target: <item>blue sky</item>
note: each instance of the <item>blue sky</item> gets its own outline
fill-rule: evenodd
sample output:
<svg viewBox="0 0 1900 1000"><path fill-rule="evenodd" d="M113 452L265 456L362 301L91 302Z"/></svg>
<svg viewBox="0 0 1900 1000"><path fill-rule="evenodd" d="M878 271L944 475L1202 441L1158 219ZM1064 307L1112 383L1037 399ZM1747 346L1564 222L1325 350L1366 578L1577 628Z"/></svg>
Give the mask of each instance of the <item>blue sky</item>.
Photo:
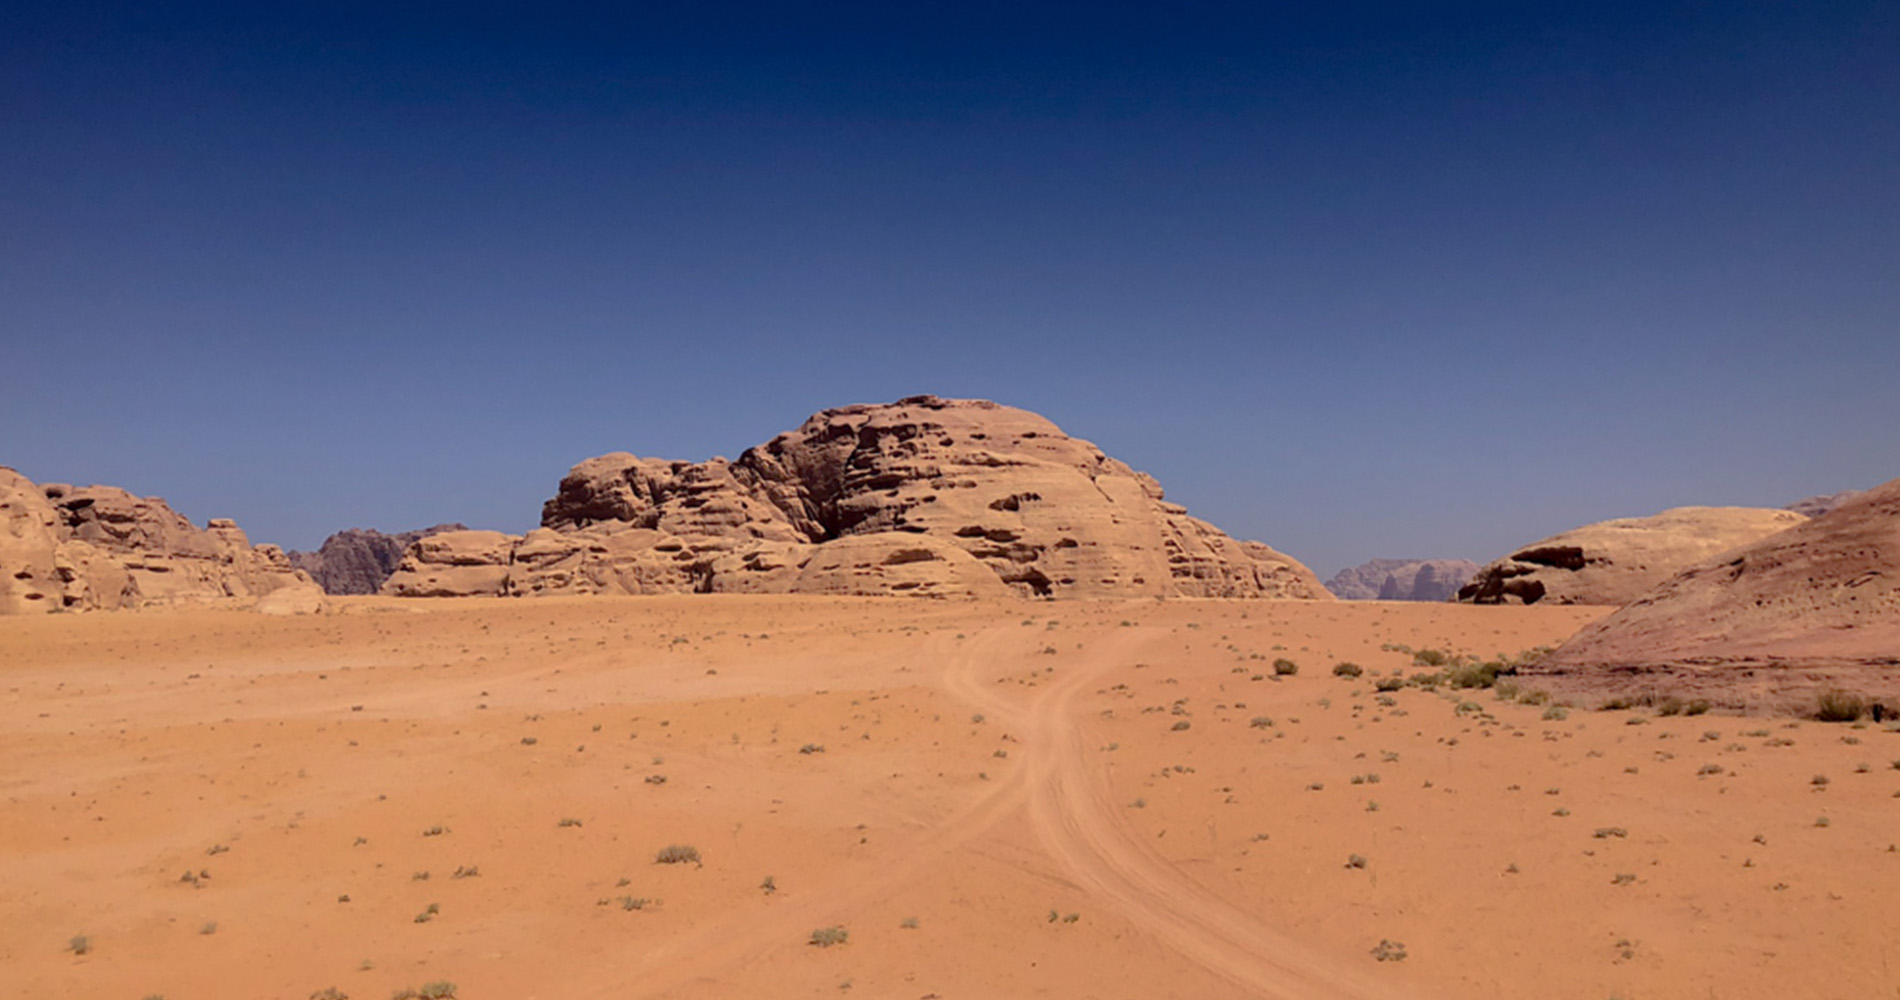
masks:
<svg viewBox="0 0 1900 1000"><path fill-rule="evenodd" d="M1694 503L1771 505L1900 476L1900 6L1889 3L1343 3L1318 4L927 4L379 5L60 4L10 12L0 39L0 460L41 481L103 482L166 498L193 519L232 515L258 540L309 548L340 527L403 528L447 520L522 531L570 464L610 449L683 459L736 454L824 407L925 393L992 398L1039 411L1156 477L1195 513L1330 571L1377 556L1491 556L1574 524Z"/></svg>

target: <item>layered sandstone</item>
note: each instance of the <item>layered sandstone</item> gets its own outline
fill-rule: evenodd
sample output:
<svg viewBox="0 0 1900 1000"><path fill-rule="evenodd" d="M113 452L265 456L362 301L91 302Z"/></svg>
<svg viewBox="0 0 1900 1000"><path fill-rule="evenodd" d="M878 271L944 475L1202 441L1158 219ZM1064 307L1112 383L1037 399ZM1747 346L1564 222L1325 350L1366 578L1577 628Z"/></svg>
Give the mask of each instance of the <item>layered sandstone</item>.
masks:
<svg viewBox="0 0 1900 1000"><path fill-rule="evenodd" d="M59 484L37 485L10 468L0 467L0 613L39 613L209 603L248 603L285 587L317 589L308 576L294 569L277 545L253 546L234 521L214 518L201 530L157 498L141 498L113 486L74 487Z"/></svg>
<svg viewBox="0 0 1900 1000"><path fill-rule="evenodd" d="M1487 565L1457 592L1458 601L1477 604L1534 603L1621 605L1634 600L1678 572L1705 559L1787 529L1808 519L1792 511L1734 507L1681 507L1647 517L1610 520L1580 527L1533 543Z"/></svg>
<svg viewBox="0 0 1900 1000"><path fill-rule="evenodd" d="M1337 597L1348 600L1446 601L1453 598L1460 587L1478 573L1479 565L1466 559L1375 559L1358 566L1342 570L1326 582L1327 589Z"/></svg>
<svg viewBox="0 0 1900 1000"><path fill-rule="evenodd" d="M1846 500L1829 513L1691 567L1611 615L1587 627L1529 671L1552 686L1619 692L1663 690L1733 707L1792 707L1824 688L1838 688L1893 702L1900 697L1900 479Z"/></svg>
<svg viewBox="0 0 1900 1000"><path fill-rule="evenodd" d="M1331 599L1306 566L1260 543L1236 541L1166 500L1159 484L1036 414L986 401L923 397L827 410L732 461L679 462L612 453L575 465L543 508L541 528L517 540L452 532L412 546L384 591L396 595L710 592L967 595L1003 590L1049 598L1209 597Z"/></svg>

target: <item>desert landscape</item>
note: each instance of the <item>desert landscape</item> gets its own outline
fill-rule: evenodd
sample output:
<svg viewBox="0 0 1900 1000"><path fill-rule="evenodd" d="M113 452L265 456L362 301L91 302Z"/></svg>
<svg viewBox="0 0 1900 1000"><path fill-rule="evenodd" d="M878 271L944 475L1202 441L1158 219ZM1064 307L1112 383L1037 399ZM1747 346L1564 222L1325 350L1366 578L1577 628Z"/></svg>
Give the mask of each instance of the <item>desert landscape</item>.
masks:
<svg viewBox="0 0 1900 1000"><path fill-rule="evenodd" d="M1218 601L1029 603L710 595L418 601L349 597L324 616L279 617L211 610L6 619L0 638L7 687L0 922L13 995L95 997L381 996L448 981L465 997L990 996L1156 997L1881 996L1891 994L1900 739L1890 725L1557 708L1527 693L1380 683L1431 671L1401 649L1512 653L1561 640L1603 608Z"/></svg>
<svg viewBox="0 0 1900 1000"><path fill-rule="evenodd" d="M385 536L348 532L328 543L332 593L227 521L200 530L154 498L8 479L9 609L0 626L7 776L0 823L0 956L21 996L316 997L1140 996L1401 997L1881 996L1895 989L1890 928L1900 921L1900 720L1895 719L1900 480L1807 515L1704 507L1579 529L1520 549L1442 600L1337 600L1292 558L1190 518L1151 481L1031 413L982 401L918 398L828 411L730 465L604 457L575 466L526 537L447 526L409 534L398 563ZM1435 563L1388 561L1372 572L1436 575Z"/></svg>
<svg viewBox="0 0 1900 1000"><path fill-rule="evenodd" d="M1900 5L1872 0L1700 4L738 3L708 4L26 4L0 30L0 1000L1900 1000L1900 129Z"/></svg>

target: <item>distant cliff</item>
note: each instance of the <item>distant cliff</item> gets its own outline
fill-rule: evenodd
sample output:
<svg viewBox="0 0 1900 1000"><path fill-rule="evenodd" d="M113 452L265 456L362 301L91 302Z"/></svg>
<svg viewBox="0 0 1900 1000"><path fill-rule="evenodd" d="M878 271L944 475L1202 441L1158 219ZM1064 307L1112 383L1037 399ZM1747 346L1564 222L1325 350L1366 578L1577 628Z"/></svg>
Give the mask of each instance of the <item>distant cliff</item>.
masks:
<svg viewBox="0 0 1900 1000"><path fill-rule="evenodd" d="M443 532L468 530L464 524L438 524L424 529L387 534L371 529L351 529L333 534L327 538L316 552L291 551L287 554L293 567L306 571L330 595L375 594L400 563L407 548L416 541Z"/></svg>
<svg viewBox="0 0 1900 1000"><path fill-rule="evenodd" d="M1463 559L1376 559L1359 566L1342 570L1324 585L1339 598L1350 600L1446 601L1451 599L1460 587L1479 570L1478 563Z"/></svg>

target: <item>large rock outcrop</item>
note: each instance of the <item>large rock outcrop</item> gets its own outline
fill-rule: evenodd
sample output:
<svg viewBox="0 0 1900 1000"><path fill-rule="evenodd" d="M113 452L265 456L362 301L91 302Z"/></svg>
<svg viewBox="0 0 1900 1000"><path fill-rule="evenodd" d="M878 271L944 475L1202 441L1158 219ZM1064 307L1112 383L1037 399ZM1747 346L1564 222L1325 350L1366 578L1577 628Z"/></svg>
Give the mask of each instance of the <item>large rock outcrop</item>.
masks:
<svg viewBox="0 0 1900 1000"><path fill-rule="evenodd" d="M1473 561L1461 559L1412 560L1408 559L1375 559L1361 565L1341 570L1324 585L1341 600L1390 600L1440 602L1452 599L1460 588L1477 573L1480 567Z"/></svg>
<svg viewBox="0 0 1900 1000"><path fill-rule="evenodd" d="M36 485L11 468L0 467L0 613L40 613L210 603L248 603L285 587L317 589L308 576L292 568L283 552L274 545L253 546L234 522L216 518L201 530L157 498L140 498L116 487L96 486L77 488L58 484ZM279 607L309 603L278 601Z"/></svg>
<svg viewBox="0 0 1900 1000"><path fill-rule="evenodd" d="M1306 566L1260 543L1236 541L1165 500L1159 484L1033 413L989 402L921 396L886 404L830 409L732 461L677 462L612 453L577 464L543 508L541 528L517 540L446 533L412 546L384 591L396 595L727 592L970 595L1008 592L1050 598L1213 597L1331 599Z"/></svg>
<svg viewBox="0 0 1900 1000"><path fill-rule="evenodd" d="M457 523L437 525L424 529L388 534L372 529L350 529L329 535L316 552L292 551L286 553L292 566L308 573L328 595L364 595L378 593L400 563L408 547L420 539L447 532L468 530L466 525Z"/></svg>
<svg viewBox="0 0 1900 1000"><path fill-rule="evenodd" d="M1487 565L1457 592L1459 602L1485 604L1546 602L1560 604L1621 605L1630 602L1682 570L1712 556L1787 529L1808 519L1792 511L1734 507L1681 507L1648 517L1610 520L1573 529L1532 544Z"/></svg>
<svg viewBox="0 0 1900 1000"><path fill-rule="evenodd" d="M1818 690L1838 688L1893 703L1900 698L1900 479L1843 502L1829 513L1689 568L1616 612L1592 624L1527 671L1531 682L1564 690L1622 693L1663 692L1737 708L1798 708L1809 706Z"/></svg>

